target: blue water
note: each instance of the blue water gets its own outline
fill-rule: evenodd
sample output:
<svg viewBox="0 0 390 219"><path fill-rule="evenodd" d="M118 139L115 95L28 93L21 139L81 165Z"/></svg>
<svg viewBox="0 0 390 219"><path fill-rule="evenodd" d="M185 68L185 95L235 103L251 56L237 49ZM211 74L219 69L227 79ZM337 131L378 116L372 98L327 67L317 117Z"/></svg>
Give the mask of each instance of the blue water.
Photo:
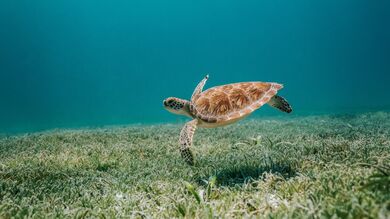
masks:
<svg viewBox="0 0 390 219"><path fill-rule="evenodd" d="M105 1L99 0L37 0L0 1L0 133L36 131L55 128L139 123L153 123L176 122L184 119L166 112L162 107L162 100L170 95L189 99L196 84L208 73L210 77L207 87L242 81L274 81L286 85L280 94L289 100L296 115L364 111L388 110L390 105L390 93L388 89L390 82L390 0L333 0L315 1L303 0L293 1L269 0L265 1L255 0L240 1L220 0L195 1L179 0L158 1L142 0ZM253 116L272 115L285 115L268 107L262 107Z"/></svg>

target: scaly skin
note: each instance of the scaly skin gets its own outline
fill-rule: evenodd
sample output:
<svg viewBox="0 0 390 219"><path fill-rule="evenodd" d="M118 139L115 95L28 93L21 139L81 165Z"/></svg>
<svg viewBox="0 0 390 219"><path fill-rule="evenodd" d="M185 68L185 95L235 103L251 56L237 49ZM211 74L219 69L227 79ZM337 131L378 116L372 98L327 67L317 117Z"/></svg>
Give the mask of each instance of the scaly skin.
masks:
<svg viewBox="0 0 390 219"><path fill-rule="evenodd" d="M193 153L190 149L191 145L192 147L193 136L197 127L198 121L199 120L195 119L193 121L187 122L180 132L180 139L179 141L181 146L180 149L181 155L184 160L190 165L194 165L194 157Z"/></svg>

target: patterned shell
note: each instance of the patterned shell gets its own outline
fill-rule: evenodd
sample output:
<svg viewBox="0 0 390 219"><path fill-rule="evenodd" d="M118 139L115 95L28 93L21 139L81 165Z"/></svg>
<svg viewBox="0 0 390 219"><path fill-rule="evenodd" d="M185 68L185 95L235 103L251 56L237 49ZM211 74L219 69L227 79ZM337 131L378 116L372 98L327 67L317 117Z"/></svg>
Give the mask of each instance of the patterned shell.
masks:
<svg viewBox="0 0 390 219"><path fill-rule="evenodd" d="M269 101L276 94L278 90L282 89L283 85L277 83L257 82L244 82L225 85L211 88L194 97L190 108L193 114L200 119L206 122L212 123L225 122L243 117L248 115Z"/></svg>

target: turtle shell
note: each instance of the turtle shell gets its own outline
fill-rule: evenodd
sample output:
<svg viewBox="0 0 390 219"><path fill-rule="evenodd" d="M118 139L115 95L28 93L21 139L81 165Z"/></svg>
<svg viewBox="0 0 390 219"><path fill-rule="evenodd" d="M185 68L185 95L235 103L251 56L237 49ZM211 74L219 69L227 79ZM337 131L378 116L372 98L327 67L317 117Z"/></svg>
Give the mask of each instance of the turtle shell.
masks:
<svg viewBox="0 0 390 219"><path fill-rule="evenodd" d="M239 119L248 115L265 104L276 94L278 90L282 89L283 85L277 83L259 82L244 82L240 83L237 83L214 87L207 90L201 93L193 100L190 109L195 116L205 122L212 123L223 123Z"/></svg>

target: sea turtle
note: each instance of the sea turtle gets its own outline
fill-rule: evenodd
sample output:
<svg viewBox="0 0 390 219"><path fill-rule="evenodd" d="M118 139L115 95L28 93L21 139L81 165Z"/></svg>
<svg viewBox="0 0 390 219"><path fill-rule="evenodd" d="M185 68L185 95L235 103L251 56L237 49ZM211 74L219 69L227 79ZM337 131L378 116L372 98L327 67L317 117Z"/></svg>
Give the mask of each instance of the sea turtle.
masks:
<svg viewBox="0 0 390 219"><path fill-rule="evenodd" d="M180 133L180 151L183 158L190 165L194 165L194 156L190 149L192 142L194 133L197 127L213 128L227 125L235 122L247 116L260 107L267 103L271 106L288 113L292 112L292 109L288 102L283 97L276 95L277 91L283 88L282 84L267 82L243 82L230 84L214 87L202 92L202 90L209 77L208 74L197 86L193 93L190 101L173 97L169 97L163 101L163 105L169 112L187 116L193 119L185 124Z"/></svg>

